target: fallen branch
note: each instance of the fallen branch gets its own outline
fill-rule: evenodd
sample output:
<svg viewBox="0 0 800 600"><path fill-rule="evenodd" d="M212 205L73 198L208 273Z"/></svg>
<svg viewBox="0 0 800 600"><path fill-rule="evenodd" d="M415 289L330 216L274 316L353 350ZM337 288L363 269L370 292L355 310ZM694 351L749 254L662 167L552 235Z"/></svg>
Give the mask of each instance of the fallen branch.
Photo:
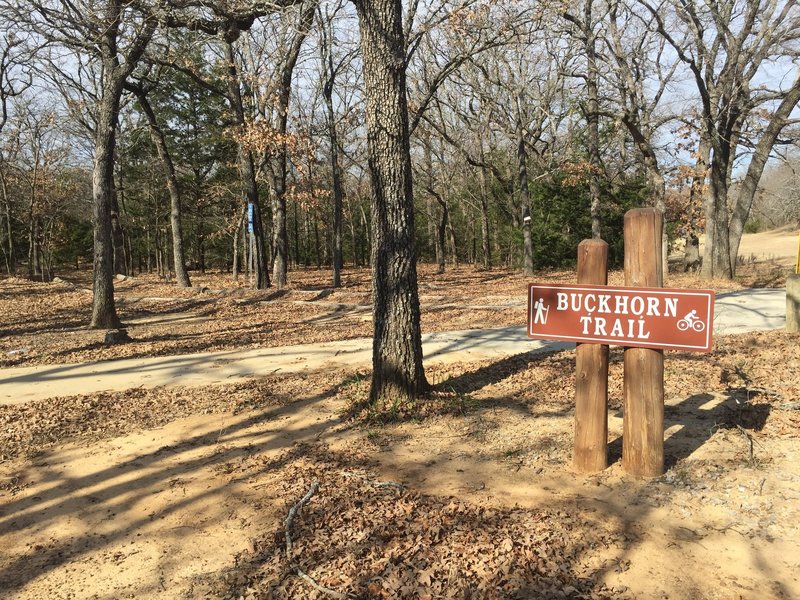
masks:
<svg viewBox="0 0 800 600"><path fill-rule="evenodd" d="M400 491L404 491L404 486L400 483L395 482L391 481L378 481L373 483L374 486L379 488L384 487L392 487Z"/></svg>
<svg viewBox="0 0 800 600"><path fill-rule="evenodd" d="M317 590L330 596L337 599L346 600L349 596L328 588L318 583L295 564L291 560L292 541L291 530L294 520L301 509L313 496L319 490L320 484L315 480L304 496L290 508L284 523L285 530L286 550L286 556L292 567L298 576Z"/></svg>
<svg viewBox="0 0 800 600"><path fill-rule="evenodd" d="M314 579L309 576L298 567L295 566L295 568L297 575L308 583L317 590L335 598L345 600L349 597L347 595L318 584Z"/></svg>
<svg viewBox="0 0 800 600"><path fill-rule="evenodd" d="M292 547L291 528L294 520L297 514L300 510L311 498L319 489L319 481L314 481L307 493L297 502L290 509L284 524L285 526L286 553L287 559L291 559L290 555Z"/></svg>

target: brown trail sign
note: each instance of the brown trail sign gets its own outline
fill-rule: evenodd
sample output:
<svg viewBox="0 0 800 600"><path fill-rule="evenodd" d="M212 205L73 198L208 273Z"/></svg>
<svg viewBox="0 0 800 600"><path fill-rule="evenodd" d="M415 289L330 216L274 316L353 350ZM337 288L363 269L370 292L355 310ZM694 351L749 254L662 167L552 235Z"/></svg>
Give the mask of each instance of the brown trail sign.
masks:
<svg viewBox="0 0 800 600"><path fill-rule="evenodd" d="M528 337L576 342L576 385L575 436L573 464L579 472L599 471L607 467L607 407L608 345L624 345L623 428L623 468L632 475L653 477L663 473L664 349L703 352L711 352L714 304L714 291L663 288L662 247L663 214L652 207L628 211L625 216L625 287L606 287L608 245L600 239L584 240L578 247L578 285L528 284Z"/></svg>
<svg viewBox="0 0 800 600"><path fill-rule="evenodd" d="M687 290L683 289L615 287L579 285L537 284L529 284L528 305L528 337L535 338L636 347L705 352L711 352L713 320L714 292L710 290Z"/></svg>

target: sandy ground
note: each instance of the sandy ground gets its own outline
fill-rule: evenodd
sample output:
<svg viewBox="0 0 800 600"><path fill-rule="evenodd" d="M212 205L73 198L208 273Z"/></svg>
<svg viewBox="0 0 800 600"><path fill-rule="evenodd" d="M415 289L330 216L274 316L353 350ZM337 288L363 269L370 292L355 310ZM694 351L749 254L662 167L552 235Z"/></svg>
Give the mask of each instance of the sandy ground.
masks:
<svg viewBox="0 0 800 600"><path fill-rule="evenodd" d="M333 451L342 458L341 472L356 472L379 481L398 482L429 495L454 498L478 505L552 511L558 518L586 517L590 525L568 532L575 537L603 535L614 540L591 553L593 575L611 597L670 598L797 598L800 594L796 558L800 549L800 473L796 427L775 411L765 424L743 419L744 433L733 427L738 402L729 394L709 393L673 396L667 401L667 445L669 472L657 480L635 480L624 474L618 462L597 475L577 475L569 465L573 415L568 407L550 400L521 402L503 398L503 387L485 386L471 401L483 407L456 415L386 426L360 426L343 418L347 398L328 395L326 382L348 376L346 372L307 380L307 392L289 402L240 413L204 414L178 419L163 426L94 442L58 445L25 461L2 465L4 474L14 480L3 495L0 528L4 541L0 578L10 598L171 598L224 597L212 580L221 573L230 573L239 557L257 548L256 540L279 530L289 504L298 500L308 483L287 478L284 468L296 461L292 453L305 446L312 473L323 482L320 494L333 494L332 482L314 458ZM622 421L618 410L610 411L611 457L618 459ZM515 364L518 374L536 375L536 362ZM374 459L373 467L363 470L354 448ZM491 366L492 362L467 367L474 373ZM316 597L310 588L296 597ZM748 435L756 442L750 459Z"/></svg>
<svg viewBox="0 0 800 600"><path fill-rule="evenodd" d="M778 230L753 234L745 234L740 245L739 254L741 262L772 261L781 265L794 267L800 250L798 243L798 231L784 228Z"/></svg>
<svg viewBox="0 0 800 600"><path fill-rule="evenodd" d="M427 369L446 410L399 418L388 424L351 410L368 389L367 373L340 365L318 373L274 376L238 386L157 390L144 401L139 389L108 396L63 396L54 381L51 399L2 409L3 436L33 440L25 445L7 443L0 467L0 589L6 598L44 599L79 598L326 597L292 573L276 576L264 566L280 547L287 510L308 490L311 476L322 484L306 510L311 514L336 494L364 494L358 482L402 484L397 502L402 504L411 492L430 498L430 506L456 501L497 510L546 511L553 529L566 539L598 541L561 566L590 578L597 597L682 598L800 598L800 444L797 439L800 390L800 352L795 336L778 332L721 338L714 355L672 355L667 364L666 448L668 473L650 481L627 477L619 463L621 427L621 359L613 360L609 417L610 467L597 475L579 475L572 470L572 351L542 357L526 354L480 362L459 362ZM496 306L471 322L479 326L504 313L513 293L503 294L504 278L480 287L461 273L473 295L460 291L461 304ZM423 593L402 593L378 570L371 574L386 587L349 587L355 597L424 597ZM59 334L45 316L23 333L4 323L13 345ZM306 565L306 570L322 584L346 586L341 563ZM298 528L299 551L334 544L328 529ZM453 302L435 281L427 281L428 309ZM68 349L71 356L106 350L82 343ZM458 321L457 309L441 309L445 328ZM133 416L111 426L115 412ZM21 434L36 427L44 433L28 438ZM480 551L467 547L466 553L481 562ZM566 587L550 597L571 597ZM176 302L170 309L185 314L185 306ZM13 292L30 300L21 286ZM358 570L372 568L353 559ZM514 275L508 289L519 285Z"/></svg>

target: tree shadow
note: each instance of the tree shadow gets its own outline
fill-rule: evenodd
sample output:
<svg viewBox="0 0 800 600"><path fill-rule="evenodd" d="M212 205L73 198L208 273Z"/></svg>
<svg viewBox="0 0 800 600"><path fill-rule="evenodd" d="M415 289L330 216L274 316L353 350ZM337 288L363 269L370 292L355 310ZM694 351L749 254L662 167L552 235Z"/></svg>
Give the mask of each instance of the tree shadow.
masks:
<svg viewBox="0 0 800 600"><path fill-rule="evenodd" d="M136 506L147 499L152 492L207 468L217 468L252 455L285 450L297 441L325 440L332 430L343 428L338 419L321 420L305 425L292 425L292 416L321 402L339 391L342 381L321 392L299 400L236 416L226 423L223 431L209 424L174 445L167 445L90 473L76 477L64 475L63 471L49 467L50 461L59 461L54 451L44 452L27 468L38 473L35 494L24 493L15 498L5 498L0 507L0 537L27 530L40 531L57 522L98 519L105 514L111 524L119 521L120 525L102 534L86 531L70 539L51 539L51 543L34 546L0 566L0 588L9 593L20 589L34 579L94 551L135 535L152 520L152 516L136 517ZM197 506L213 505L221 490L213 486L204 491L173 502L158 516L162 517Z"/></svg>
<svg viewBox="0 0 800 600"><path fill-rule="evenodd" d="M771 411L771 405L760 403L754 404L749 401L747 388L737 388L718 395L706 393L694 394L677 403L664 405L664 424L665 432L669 432L664 442L664 470L669 470L688 458L710 440L718 429L739 429L757 432L763 429ZM608 443L608 461L610 465L621 461L622 455L623 438L619 436ZM624 418L623 411L619 410L615 416Z"/></svg>
<svg viewBox="0 0 800 600"><path fill-rule="evenodd" d="M458 393L469 394L493 384L498 383L514 375L535 366L542 361L547 359L554 360L558 364L562 364L565 369L570 367L574 368L574 357L567 354L558 359L554 358L561 352L557 350L532 351L513 355L484 365L473 371L469 371L436 384L436 389L447 390L452 390Z"/></svg>
<svg viewBox="0 0 800 600"><path fill-rule="evenodd" d="M317 480L321 487L291 523L292 553L288 561L285 530L265 534L255 545L256 551L240 557L230 578L212 582L213 596L237 597L245 590L268 597L307 598L310 588L296 577L290 561L308 573L321 573L320 583L354 598L386 597L405 598L417 597L490 598L614 597L613 593L595 578L600 569L587 567L593 547L613 545L607 529L593 527L582 515L555 505L532 508L484 507L457 498L418 493L399 482L379 480L372 468L376 465L356 453L334 452L319 445L309 445L287 452L280 460L281 467L288 469L292 484L286 498L287 509L302 496L311 481ZM575 527L582 535L563 535ZM555 592L567 589L568 596Z"/></svg>

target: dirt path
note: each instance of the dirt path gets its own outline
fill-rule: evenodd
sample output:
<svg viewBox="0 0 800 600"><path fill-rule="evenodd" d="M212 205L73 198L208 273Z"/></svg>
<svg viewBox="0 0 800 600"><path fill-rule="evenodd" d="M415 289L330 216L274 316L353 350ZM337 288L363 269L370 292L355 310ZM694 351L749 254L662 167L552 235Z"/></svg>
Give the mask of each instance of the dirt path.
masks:
<svg viewBox="0 0 800 600"><path fill-rule="evenodd" d="M307 372L344 366L368 366L371 362L371 338L280 347L117 360L68 365L44 365L0 370L0 404L12 404L45 398L142 387L149 388L168 385L181 386L200 386L234 382L252 377ZM506 357L521 352L550 351L571 346L564 344L527 339L524 326L434 333L422 336L426 365ZM778 289L759 289L725 293L718 296L715 305L714 335L781 328L785 321L785 291Z"/></svg>
<svg viewBox="0 0 800 600"><path fill-rule="evenodd" d="M329 429L336 418L324 403L314 403L313 413L301 402L288 408L238 415L201 415L179 420L162 428L128 435L85 447L67 446L41 456L16 476L27 484L25 492L4 500L0 520L5 549L25 550L1 561L0 588L15 590L14 597L51 599L72 598L192 598L193 577L229 567L237 554L250 548L251 539L273 528L282 506L271 503L265 489L270 479L241 481L230 475L231 467L258 448L259 455L270 456Z"/></svg>

